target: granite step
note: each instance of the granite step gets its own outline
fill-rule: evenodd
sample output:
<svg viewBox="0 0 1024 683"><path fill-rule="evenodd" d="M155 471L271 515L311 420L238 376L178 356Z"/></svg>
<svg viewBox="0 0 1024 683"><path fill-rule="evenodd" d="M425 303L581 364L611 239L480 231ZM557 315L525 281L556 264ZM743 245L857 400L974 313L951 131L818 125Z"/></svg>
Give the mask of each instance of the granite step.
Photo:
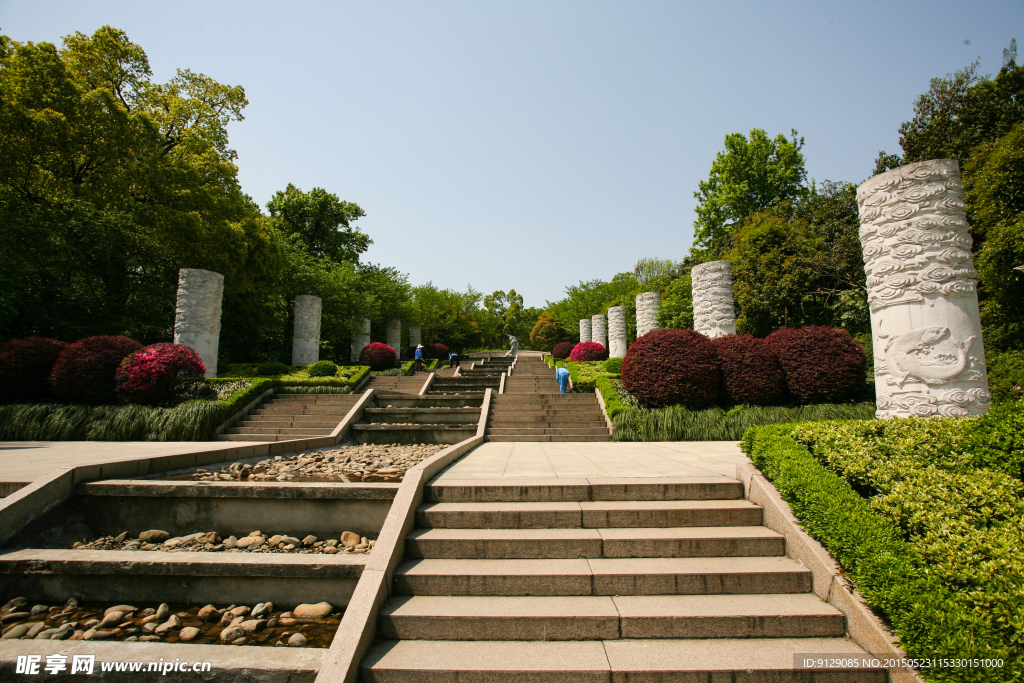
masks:
<svg viewBox="0 0 1024 683"><path fill-rule="evenodd" d="M549 502L616 501L737 500L744 498L744 488L740 481L724 477L708 476L647 479L639 478L585 479L563 479L541 483L531 479L434 480L425 487L425 502Z"/></svg>
<svg viewBox="0 0 1024 683"><path fill-rule="evenodd" d="M394 573L394 593L401 595L492 595L496 596L659 595L762 594L809 593L812 588L812 575L808 569L785 557L728 557L724 558L605 558L583 559L413 559L402 562Z"/></svg>
<svg viewBox="0 0 1024 683"><path fill-rule="evenodd" d="M596 529L588 528L488 529L439 528L416 529L406 537L406 556L410 558L443 559L542 559L661 557L731 557L782 556L785 551L785 539L781 535L762 526L732 527L626 528Z"/></svg>
<svg viewBox="0 0 1024 683"><path fill-rule="evenodd" d="M487 641L492 640L536 640L551 641L685 638L794 638L843 637L845 629L844 617L839 611L811 594L745 595L615 596L396 596L385 605L378 621L379 635L391 639Z"/></svg>
<svg viewBox="0 0 1024 683"><path fill-rule="evenodd" d="M444 528L514 529L533 528L629 528L717 526L754 526L762 524L763 509L745 500L684 500L680 501L607 501L511 503L507 502L429 503L419 507L416 514L417 524L421 527Z"/></svg>

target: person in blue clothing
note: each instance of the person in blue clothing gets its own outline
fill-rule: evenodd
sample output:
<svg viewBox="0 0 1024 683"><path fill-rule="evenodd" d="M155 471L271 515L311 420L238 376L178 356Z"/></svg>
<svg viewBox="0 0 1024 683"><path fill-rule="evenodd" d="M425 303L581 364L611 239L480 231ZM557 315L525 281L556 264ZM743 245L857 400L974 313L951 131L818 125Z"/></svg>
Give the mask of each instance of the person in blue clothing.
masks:
<svg viewBox="0 0 1024 683"><path fill-rule="evenodd" d="M569 371L563 366L558 368L556 371L556 379L560 386L560 393L566 394L570 377Z"/></svg>
<svg viewBox="0 0 1024 683"><path fill-rule="evenodd" d="M417 345L414 355L415 365L414 372L422 371L423 367L423 348L422 344Z"/></svg>
<svg viewBox="0 0 1024 683"><path fill-rule="evenodd" d="M460 357L458 353L453 351L450 355L449 361L450 363L449 368L459 368L460 364Z"/></svg>

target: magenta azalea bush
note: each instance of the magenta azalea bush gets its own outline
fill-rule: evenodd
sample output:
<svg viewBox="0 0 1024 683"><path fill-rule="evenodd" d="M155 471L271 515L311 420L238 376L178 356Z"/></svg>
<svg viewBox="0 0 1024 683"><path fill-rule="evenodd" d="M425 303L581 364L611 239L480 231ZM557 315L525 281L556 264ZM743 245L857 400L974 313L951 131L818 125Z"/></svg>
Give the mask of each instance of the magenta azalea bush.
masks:
<svg viewBox="0 0 1024 683"><path fill-rule="evenodd" d="M206 368L196 351L188 346L170 343L156 343L143 348L125 357L116 371L116 389L118 398L125 403L160 405L172 399L176 389L182 381L200 380L205 376Z"/></svg>
<svg viewBox="0 0 1024 683"><path fill-rule="evenodd" d="M602 344L595 342L587 341L576 344L569 356L570 360L575 362L604 360L608 357L606 348Z"/></svg>

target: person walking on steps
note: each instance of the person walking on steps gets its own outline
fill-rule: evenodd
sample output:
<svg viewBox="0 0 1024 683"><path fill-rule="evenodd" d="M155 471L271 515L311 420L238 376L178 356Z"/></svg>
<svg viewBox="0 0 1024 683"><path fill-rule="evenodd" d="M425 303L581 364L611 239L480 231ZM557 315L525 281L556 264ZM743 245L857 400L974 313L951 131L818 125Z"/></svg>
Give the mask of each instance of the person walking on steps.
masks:
<svg viewBox="0 0 1024 683"><path fill-rule="evenodd" d="M459 368L460 364L460 357L458 353L453 351L450 355L449 361L451 365L448 367L455 369Z"/></svg>
<svg viewBox="0 0 1024 683"><path fill-rule="evenodd" d="M570 375L569 371L563 366L558 368L555 373L558 382L560 386L560 393L565 394L567 391Z"/></svg>
<svg viewBox="0 0 1024 683"><path fill-rule="evenodd" d="M414 372L419 372L423 370L423 345L417 345L414 355L415 364L414 368Z"/></svg>

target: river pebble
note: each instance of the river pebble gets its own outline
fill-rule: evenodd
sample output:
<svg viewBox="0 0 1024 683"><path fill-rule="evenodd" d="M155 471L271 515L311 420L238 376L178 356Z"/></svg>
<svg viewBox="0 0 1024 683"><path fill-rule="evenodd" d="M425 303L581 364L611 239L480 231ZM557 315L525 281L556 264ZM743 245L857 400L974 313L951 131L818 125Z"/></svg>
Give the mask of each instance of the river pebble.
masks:
<svg viewBox="0 0 1024 683"><path fill-rule="evenodd" d="M159 544L141 544L138 540L119 534L115 536L105 536L86 541L76 541L72 548L86 550L115 550L149 552L153 551L168 552L257 552L270 553L335 554L340 553L362 554L371 552L376 540L347 530L341 532L338 537L321 540L315 535L305 534L300 542L298 535L278 534L268 536L260 531L254 531L239 539L232 535L223 540L219 532L199 532L171 538ZM117 609L127 615L136 610L132 605L118 605ZM0 614L0 623L13 618ZM124 536L120 542L116 538Z"/></svg>

